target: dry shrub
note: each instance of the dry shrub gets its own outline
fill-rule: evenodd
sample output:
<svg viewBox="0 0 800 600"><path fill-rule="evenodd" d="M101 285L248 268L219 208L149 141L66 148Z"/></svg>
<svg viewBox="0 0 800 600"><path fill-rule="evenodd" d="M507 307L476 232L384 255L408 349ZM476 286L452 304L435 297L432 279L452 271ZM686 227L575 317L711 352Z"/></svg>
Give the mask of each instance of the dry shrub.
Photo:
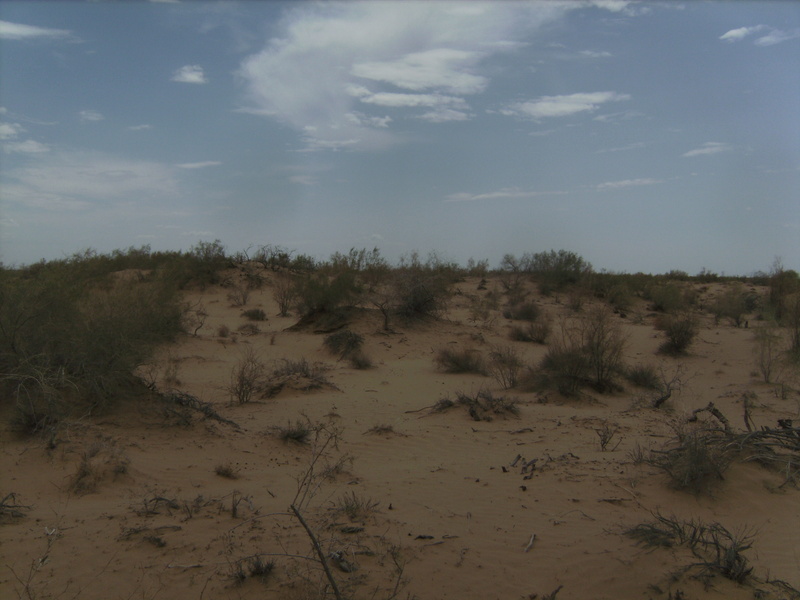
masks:
<svg viewBox="0 0 800 600"><path fill-rule="evenodd" d="M431 412L444 412L459 405L465 407L474 421L492 421L494 417L504 417L511 416L515 417L519 415L519 408L515 399L502 396L495 396L490 390L481 390L472 395L462 392L456 392L454 400L446 396L438 400L431 409Z"/></svg>
<svg viewBox="0 0 800 600"><path fill-rule="evenodd" d="M324 341L324 345L332 354L339 355L339 360L347 358L360 351L363 345L364 339L362 335L349 330L344 330L328 335Z"/></svg>
<svg viewBox="0 0 800 600"><path fill-rule="evenodd" d="M438 368L448 373L472 373L482 375L486 375L487 371L484 358L480 351L473 349L458 349L446 347L439 350L434 357L434 361Z"/></svg>
<svg viewBox="0 0 800 600"><path fill-rule="evenodd" d="M508 319L533 322L540 318L541 311L538 305L530 301L525 301L514 304L506 308L503 312L503 316Z"/></svg>
<svg viewBox="0 0 800 600"><path fill-rule="evenodd" d="M552 331L552 326L549 318L541 317L536 321L520 326L512 326L509 336L513 341L532 342L541 344L545 344Z"/></svg>
<svg viewBox="0 0 800 600"><path fill-rule="evenodd" d="M654 366L647 364L637 364L627 369L625 373L626 378L633 384L639 387L652 390L659 389L661 382L659 374Z"/></svg>
<svg viewBox="0 0 800 600"><path fill-rule="evenodd" d="M681 315L667 316L659 320L657 327L665 332L667 339L659 348L659 352L665 354L673 356L685 355L698 332L698 327L697 320L689 313L684 313Z"/></svg>
<svg viewBox="0 0 800 600"><path fill-rule="evenodd" d="M498 382L505 389L513 388L517 385L519 378L519 374L524 364L516 348L509 346L494 348L489 355L488 371Z"/></svg>
<svg viewBox="0 0 800 600"><path fill-rule="evenodd" d="M230 383L225 389L229 394L231 398L240 404L244 404L250 402L255 394L259 391L263 384L265 372L265 366L254 349L248 346L244 351L239 361L232 368L230 374Z"/></svg>

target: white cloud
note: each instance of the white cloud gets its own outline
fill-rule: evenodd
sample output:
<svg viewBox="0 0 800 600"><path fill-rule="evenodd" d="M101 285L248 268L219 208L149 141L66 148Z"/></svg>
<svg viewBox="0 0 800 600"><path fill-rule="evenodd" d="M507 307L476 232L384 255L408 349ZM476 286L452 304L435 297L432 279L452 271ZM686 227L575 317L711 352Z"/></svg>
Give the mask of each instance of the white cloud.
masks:
<svg viewBox="0 0 800 600"><path fill-rule="evenodd" d="M559 191L547 191L543 192L537 191L526 191L516 187L505 188L492 192L476 194L464 192L456 193L448 195L445 199L446 202L455 202L510 199L529 199L537 197L552 195L563 195L567 192Z"/></svg>
<svg viewBox="0 0 800 600"><path fill-rule="evenodd" d="M350 72L357 77L388 83L397 87L417 91L436 89L455 94L475 94L483 91L488 83L488 78L468 72L484 55L479 52L441 48L420 52L410 53L397 60L388 61L356 63Z"/></svg>
<svg viewBox="0 0 800 600"><path fill-rule="evenodd" d="M578 52L580 55L589 58L607 58L612 56L611 52L605 51L597 51L586 50Z"/></svg>
<svg viewBox="0 0 800 600"><path fill-rule="evenodd" d="M177 164L176 167L184 169L198 169L222 165L222 162L216 161L202 161L204 162L187 163Z"/></svg>
<svg viewBox="0 0 800 600"><path fill-rule="evenodd" d="M13 139L17 137L21 133L25 131L21 126L15 123L0 123L0 140Z"/></svg>
<svg viewBox="0 0 800 600"><path fill-rule="evenodd" d="M95 110L84 110L79 112L79 116L81 121L86 122L95 122L99 121L104 120L105 117L99 112Z"/></svg>
<svg viewBox="0 0 800 600"><path fill-rule="evenodd" d="M760 46L768 46L773 45L800 37L800 29L795 29L790 31L786 31L761 24L758 25L742 27L730 30L718 39L731 43L740 41L750 36L766 30L770 31L766 35L762 35L755 40L754 44Z"/></svg>
<svg viewBox="0 0 800 600"><path fill-rule="evenodd" d="M197 84L204 84L209 82L205 75L202 67L198 65L186 65L176 70L171 79L171 81L184 83Z"/></svg>
<svg viewBox="0 0 800 600"><path fill-rule="evenodd" d="M582 112L595 112L603 103L630 100L630 95L607 91L605 92L581 93L553 96L543 96L533 101L512 103L500 111L503 115L537 119L568 116Z"/></svg>
<svg viewBox="0 0 800 600"><path fill-rule="evenodd" d="M4 200L36 208L69 210L84 209L98 203L107 204L116 200L139 199L146 197L168 197L174 195L177 184L171 168L158 163L120 158L97 152L75 151L62 151L36 155L24 166L8 170L3 192Z"/></svg>
<svg viewBox="0 0 800 600"><path fill-rule="evenodd" d="M757 39L754 43L759 46L768 46L777 44L786 41L798 38L800 38L800 29L796 29L791 31L784 31L777 29L773 29L770 33Z"/></svg>
<svg viewBox="0 0 800 600"><path fill-rule="evenodd" d="M630 187L652 185L663 183L663 180L659 180L650 178L640 178L634 179L607 182L596 185L596 190L618 189Z"/></svg>
<svg viewBox="0 0 800 600"><path fill-rule="evenodd" d="M467 119L465 96L482 93L491 83L485 61L498 53L511 52L524 45L541 26L588 4L573 2L384 2L298 3L288 10L277 26L279 34L267 42L263 50L244 59L237 74L245 84L247 108L241 110L279 120L302 133L308 149L375 148L395 142L390 129L361 118L353 121L354 106L377 106L401 110L423 109L422 118L435 122ZM607 3L603 8L617 11L626 8L627 2Z"/></svg>
<svg viewBox="0 0 800 600"><path fill-rule="evenodd" d="M13 40L21 40L41 38L50 39L59 39L70 38L72 35L70 31L61 29L54 29L15 23L0 20L0 39Z"/></svg>
<svg viewBox="0 0 800 600"><path fill-rule="evenodd" d="M730 43L740 41L746 37L767 28L765 25L755 25L757 26L742 27L730 30L721 36L720 35L719 39Z"/></svg>
<svg viewBox="0 0 800 600"><path fill-rule="evenodd" d="M12 142L4 144L3 147L6 152L12 152L34 154L49 152L51 148L47 145L33 140L26 140L21 142Z"/></svg>
<svg viewBox="0 0 800 600"><path fill-rule="evenodd" d="M7 109L7 108L0 106L0 114L6 114L8 112Z"/></svg>
<svg viewBox="0 0 800 600"><path fill-rule="evenodd" d="M317 179L310 175L296 175L290 177L290 182L294 183L311 186L317 184Z"/></svg>
<svg viewBox="0 0 800 600"><path fill-rule="evenodd" d="M700 147L687 152L682 155L684 157L691 157L703 155L707 155L730 151L734 148L726 143L712 142L707 142Z"/></svg>
<svg viewBox="0 0 800 600"><path fill-rule="evenodd" d="M142 124L140 125L132 126L128 127L128 129L134 131L147 130L152 129L152 126L148 124Z"/></svg>

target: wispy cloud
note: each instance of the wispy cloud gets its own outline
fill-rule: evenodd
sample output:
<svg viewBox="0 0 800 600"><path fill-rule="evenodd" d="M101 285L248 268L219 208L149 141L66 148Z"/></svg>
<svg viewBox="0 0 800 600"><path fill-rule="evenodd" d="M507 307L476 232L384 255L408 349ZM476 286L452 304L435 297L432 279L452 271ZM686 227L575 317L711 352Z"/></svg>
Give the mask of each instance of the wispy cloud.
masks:
<svg viewBox="0 0 800 600"><path fill-rule="evenodd" d="M642 142L636 142L623 146L607 148L597 150L596 153L600 154L603 153L611 153L625 151L642 148L646 147L646 143Z"/></svg>
<svg viewBox="0 0 800 600"><path fill-rule="evenodd" d="M53 39L67 39L72 38L72 34L69 30L48 28L16 23L0 20L0 39L9 40Z"/></svg>
<svg viewBox="0 0 800 600"><path fill-rule="evenodd" d="M480 201L493 200L518 199L528 199L545 196L562 195L568 193L563 191L535 191L525 190L515 187L510 187L491 192L477 194L465 192L456 193L448 195L445 199L446 202Z"/></svg>
<svg viewBox="0 0 800 600"><path fill-rule="evenodd" d="M727 152L733 150L733 147L727 144L718 142L706 142L701 147L688 151L681 156L686 157L690 157L715 154L723 152Z"/></svg>
<svg viewBox="0 0 800 600"><path fill-rule="evenodd" d="M720 40L732 43L741 41L746 38L764 31L768 31L768 33L755 39L754 44L760 46L770 46L793 39L800 38L800 29L795 29L787 31L761 24L758 25L742 27L730 30L719 37Z"/></svg>
<svg viewBox="0 0 800 600"><path fill-rule="evenodd" d="M108 204L116 200L139 199L144 195L159 197L173 196L177 189L177 182L170 168L159 163L125 159L97 152L75 151L62 151L37 155L24 166L9 170L6 175L8 184L4 186L4 200L40 209L73 210L84 209L95 204Z"/></svg>
<svg viewBox="0 0 800 600"><path fill-rule="evenodd" d="M104 120L105 117L99 112L95 110L83 110L79 112L79 117L82 122L95 122Z"/></svg>
<svg viewBox="0 0 800 600"><path fill-rule="evenodd" d="M141 125L129 126L128 129L134 131L147 130L152 129L152 126L149 124L139 124Z"/></svg>
<svg viewBox="0 0 800 600"><path fill-rule="evenodd" d="M294 175L289 178L292 183L294 183L311 186L312 185L316 185L317 181L316 177L309 175Z"/></svg>
<svg viewBox="0 0 800 600"><path fill-rule="evenodd" d="M596 190L605 190L620 189L630 187L654 185L663 183L663 180L648 178L640 178L636 179L632 179L606 182L596 185Z"/></svg>
<svg viewBox="0 0 800 600"><path fill-rule="evenodd" d="M30 139L19 142L13 142L5 143L3 146L4 151L9 152L32 154L44 153L50 151L50 146Z"/></svg>
<svg viewBox="0 0 800 600"><path fill-rule="evenodd" d="M21 133L25 131L23 127L18 124L14 123L0 123L0 140L13 139L17 137Z"/></svg>
<svg viewBox="0 0 800 600"><path fill-rule="evenodd" d="M603 92L581 93L553 96L544 96L532 101L512 103L500 110L501 114L525 118L539 119L570 116L582 112L594 112L604 103L630 100L630 95L607 91Z"/></svg>
<svg viewBox="0 0 800 600"><path fill-rule="evenodd" d="M543 25L559 19L569 11L585 7L586 3L558 2L475 2L461 3L437 2L382 2L300 3L286 12L278 27L279 32L261 51L244 59L238 73L246 88L247 112L276 119L295 128L306 142L306 149L378 148L388 146L397 140L388 124L400 118L416 118L438 123L472 118L466 98L482 93L491 85L490 59L497 54L513 52L528 42ZM624 10L628 2L605 3L606 10ZM349 118L359 111L383 121Z"/></svg>
<svg viewBox="0 0 800 600"><path fill-rule="evenodd" d="M223 163L219 161L203 161L201 162L187 163L177 164L176 167L183 169L200 169L210 167L219 166Z"/></svg>
<svg viewBox="0 0 800 600"><path fill-rule="evenodd" d="M199 65L185 65L175 71L170 81L185 83L196 84L205 84L209 82L205 75L203 68Z"/></svg>

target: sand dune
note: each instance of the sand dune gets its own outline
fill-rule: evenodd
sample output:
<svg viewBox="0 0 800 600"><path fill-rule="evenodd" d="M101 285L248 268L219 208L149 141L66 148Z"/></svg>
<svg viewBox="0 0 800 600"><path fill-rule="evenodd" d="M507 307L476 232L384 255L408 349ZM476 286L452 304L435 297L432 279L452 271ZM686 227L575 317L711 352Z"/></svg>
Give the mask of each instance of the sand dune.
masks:
<svg viewBox="0 0 800 600"><path fill-rule="evenodd" d="M295 502L323 546L344 597L441 599L598 598L797 598L773 579L800 589L800 497L784 473L736 460L707 494L675 490L662 470L632 460L636 447L660 449L692 412L713 402L736 430L744 431L742 396L750 391L754 426L775 427L778 419L799 419L800 399L796 387L765 384L753 373L753 327L737 328L704 314L700 333L687 356L669 357L656 353L663 337L643 300L617 319L626 335L625 362L651 364L674 373L680 366L685 384L658 410L647 405L647 391L626 382L620 391L603 395L586 388L579 398L566 398L556 393L503 390L492 376L442 373L433 360L440 347L471 348L486 354L495 346L514 346L528 365L537 363L548 350L544 345L509 341L510 322L496 309L476 321L469 298L487 294L476 279L466 279L442 320L395 325L392 334L382 331L380 313L366 309L354 316L348 328L364 336L364 352L374 367L357 370L325 349L321 333L288 330L298 317L279 317L271 286L252 292L246 308L261 308L270 316L253 331L237 331L248 322L219 287L189 293L189 301L202 303L209 316L197 333L162 351L149 373L163 390L172 387L209 404L223 420L214 420L184 407L143 399L62 427L50 442L2 430L1 491L22 508L5 511L0 529L0 587L3 597L106 599L320 598L328 585L305 531L288 507ZM752 533L751 576L741 585L697 564L707 560L684 545L649 549L624 533L658 514L685 521L718 522L733 533ZM245 404L232 403L227 390L231 369L249 347L270 368L289 358L324 367L326 385L306 391L302 376ZM438 400L483 391L517 401L518 415L504 413L476 422L464 406L432 411ZM285 443L277 430L300 421L312 426L311 443ZM573 314L560 297L533 296L553 318ZM298 497L298 482L314 466L308 497ZM255 555L275 563L272 573L261 580ZM603 451L600 432L616 432ZM339 441L317 452L333 432Z"/></svg>

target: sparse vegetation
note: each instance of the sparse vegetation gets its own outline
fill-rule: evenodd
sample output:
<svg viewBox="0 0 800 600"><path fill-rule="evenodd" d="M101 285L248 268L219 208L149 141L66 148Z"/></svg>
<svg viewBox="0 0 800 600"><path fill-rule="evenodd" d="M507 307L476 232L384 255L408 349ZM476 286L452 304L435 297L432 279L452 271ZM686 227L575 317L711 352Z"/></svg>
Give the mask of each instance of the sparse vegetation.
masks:
<svg viewBox="0 0 800 600"><path fill-rule="evenodd" d="M482 375L487 375L487 370L485 360L480 351L471 348L459 349L451 347L444 347L437 351L434 360L437 367L443 371L449 373L472 373Z"/></svg>
<svg viewBox="0 0 800 600"><path fill-rule="evenodd" d="M230 375L230 381L226 389L231 398L239 404L245 404L251 401L262 386L265 373L265 366L254 349L248 346L242 354L238 362L231 368Z"/></svg>
<svg viewBox="0 0 800 600"><path fill-rule="evenodd" d="M483 389L471 395L463 392L457 392L454 400L447 396L439 399L431 408L431 412L437 413L444 412L456 406L462 406L466 408L471 418L476 421L492 421L494 417L504 417L511 416L515 417L519 415L519 408L515 399L502 396L495 396L491 391Z"/></svg>
<svg viewBox="0 0 800 600"><path fill-rule="evenodd" d="M520 372L524 364L517 350L512 346L494 348L489 354L489 358L487 370L498 382L505 390L516 386L518 382Z"/></svg>
<svg viewBox="0 0 800 600"><path fill-rule="evenodd" d="M242 313L242 316L252 321L263 321L267 320L267 316L263 309L248 309Z"/></svg>
<svg viewBox="0 0 800 600"><path fill-rule="evenodd" d="M665 342L660 346L659 350L661 353L673 356L678 356L686 354L698 332L698 327L696 318L691 313L685 313L681 315L667 316L661 319L658 325L659 329L663 330L667 338Z"/></svg>

